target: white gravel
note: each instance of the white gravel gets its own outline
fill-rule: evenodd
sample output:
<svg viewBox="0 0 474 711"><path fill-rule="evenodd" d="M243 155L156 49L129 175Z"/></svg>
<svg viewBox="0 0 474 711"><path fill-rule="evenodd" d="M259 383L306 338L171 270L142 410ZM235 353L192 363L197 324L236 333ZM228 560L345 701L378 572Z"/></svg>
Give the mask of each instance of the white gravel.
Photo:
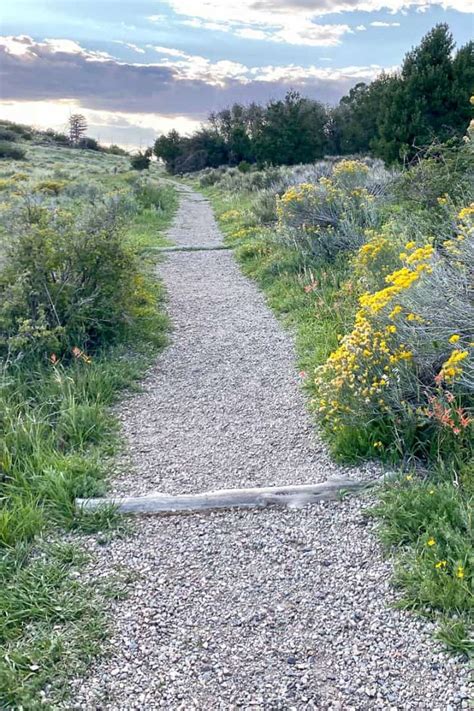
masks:
<svg viewBox="0 0 474 711"><path fill-rule="evenodd" d="M358 498L295 509L275 509L139 519L133 536L104 545L88 540L96 561L91 575L109 577L118 566L134 570L138 576L126 601L111 603L112 653L96 663L88 678L73 680L71 709L355 709L440 710L467 708L467 666L439 650L432 638L432 626L420 618L392 609L394 594L389 585L391 563L383 560L372 523L361 514L369 499ZM230 252L172 253L158 269L168 291L170 313L174 327L173 340L144 383L144 391L127 399L118 410L129 451L111 490L117 494L201 492L212 488L316 482L337 474L370 477L376 472L372 465L349 471L332 463L320 441L315 438L298 384L291 341L265 305L261 294L240 273ZM178 245L218 243L222 239L206 200L183 187L182 202L169 237Z"/></svg>

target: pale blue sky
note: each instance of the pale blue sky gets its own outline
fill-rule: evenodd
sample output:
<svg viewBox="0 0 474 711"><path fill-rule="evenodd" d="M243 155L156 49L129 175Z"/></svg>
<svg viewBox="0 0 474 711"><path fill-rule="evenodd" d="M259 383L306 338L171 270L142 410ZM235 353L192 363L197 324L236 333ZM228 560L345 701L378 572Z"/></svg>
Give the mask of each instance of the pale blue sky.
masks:
<svg viewBox="0 0 474 711"><path fill-rule="evenodd" d="M281 95L290 87L332 104L358 80L369 81L383 68L397 67L405 54L435 23L447 21L459 46L473 38L473 17L471 0L441 0L432 3L421 0L195 0L132 0L17 0L0 10L2 36L17 37L25 35L32 39L3 40L0 116L61 126L70 110L80 107L88 116L92 132L106 141L116 139L129 144L147 143L157 131L173 127L189 131L212 110L222 108L233 100L264 100Z"/></svg>

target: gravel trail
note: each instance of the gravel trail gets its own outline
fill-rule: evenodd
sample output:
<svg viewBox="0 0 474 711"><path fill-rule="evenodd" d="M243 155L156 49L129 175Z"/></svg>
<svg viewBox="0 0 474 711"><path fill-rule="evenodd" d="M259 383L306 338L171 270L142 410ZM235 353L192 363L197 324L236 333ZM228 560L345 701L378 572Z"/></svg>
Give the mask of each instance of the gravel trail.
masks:
<svg viewBox="0 0 474 711"><path fill-rule="evenodd" d="M127 600L111 603L112 654L98 661L87 678L72 681L72 709L178 709L183 710L272 709L373 709L446 711L468 707L467 666L437 649L430 623L389 607L395 596L389 585L391 562L383 560L371 520L361 514L371 501L366 497L291 509L236 511L138 519L133 536L104 545L88 540L95 559L92 576L108 578L118 567L132 570L136 578ZM158 269L167 289L173 329L172 341L144 382L144 391L125 399L118 411L128 448L111 490L116 494L199 492L215 488L316 482L338 474L367 478L377 473L372 465L350 470L333 464L311 427L298 381L291 340L269 311L256 287L242 276L229 251L171 253ZM183 186L181 204L168 237L177 245L219 244L222 238L207 200Z"/></svg>

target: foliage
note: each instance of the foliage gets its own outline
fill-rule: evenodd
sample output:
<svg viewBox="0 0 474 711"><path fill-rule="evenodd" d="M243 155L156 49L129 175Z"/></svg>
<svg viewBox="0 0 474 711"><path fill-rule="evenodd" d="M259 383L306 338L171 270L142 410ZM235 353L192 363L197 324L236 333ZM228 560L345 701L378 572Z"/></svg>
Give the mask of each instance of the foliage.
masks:
<svg viewBox="0 0 474 711"><path fill-rule="evenodd" d="M360 161L346 160L335 164L331 178L322 177L315 183L303 183L289 187L277 201L278 226L282 239L296 243L300 249L306 249L318 259L325 261L331 261L342 251L354 250L364 242L366 229L376 227L379 213L376 202L382 198L383 192L378 184L374 190L369 177L370 173L369 167Z"/></svg>
<svg viewBox="0 0 474 711"><path fill-rule="evenodd" d="M45 356L53 352L61 356L75 347L88 350L104 343L114 341L129 321L137 299L135 283L138 272L132 255L123 245L122 235L123 221L120 199L113 199L107 206L87 216L41 212L19 224L16 233L11 232L0 277L0 354L24 357L31 353Z"/></svg>
<svg viewBox="0 0 474 711"><path fill-rule="evenodd" d="M69 139L72 145L79 145L85 134L87 130L87 122L85 118L82 114L72 114L69 118L68 122L69 128Z"/></svg>
<svg viewBox="0 0 474 711"><path fill-rule="evenodd" d="M98 151L102 149L101 148L97 140L91 137L84 136L79 139L77 146L82 149Z"/></svg>
<svg viewBox="0 0 474 711"><path fill-rule="evenodd" d="M400 604L439 620L439 638L454 651L472 654L472 469L474 458L474 310L472 284L474 245L474 207L472 189L472 130L465 140L432 145L414 165L391 175L370 161L341 161L279 169L270 182L261 177L261 188L250 186L254 172L240 177L228 168L201 174L228 240L238 243L237 254L244 270L264 287L269 303L295 332L300 376L333 454L348 462L370 457L401 464L410 472L402 481L387 485L374 512L383 523L382 538L399 551L395 582L404 590ZM373 215L367 221L365 205L350 209L351 192L363 189L374 198L368 201ZM339 243L349 214L348 242Z"/></svg>
<svg viewBox="0 0 474 711"><path fill-rule="evenodd" d="M441 24L433 28L405 58L400 73L383 73L370 84L359 83L332 109L290 90L283 100L272 100L264 106L253 103L247 106L235 103L230 107L210 115L208 124L189 137L181 136L174 130L156 140L154 151L171 173L197 172L207 167L250 165L290 165L313 162L327 155L357 155L370 153L388 163L419 160L421 150L432 144L462 138L469 115L468 99L474 86L474 43L470 42L455 52L453 39L447 25Z"/></svg>
<svg viewBox="0 0 474 711"><path fill-rule="evenodd" d="M0 159L22 160L25 158L26 154L23 148L10 142L4 140L0 142Z"/></svg>
<svg viewBox="0 0 474 711"><path fill-rule="evenodd" d="M441 618L439 637L454 651L469 655L474 654L474 645L470 633L473 608L472 591L474 583L474 531L472 517L474 501L472 485L465 481L454 487L446 475L422 482L409 474L384 487L379 502L372 512L382 521L381 536L387 547L397 546L402 552L396 567L395 582L405 591L399 605L407 609L420 609L430 616Z"/></svg>
<svg viewBox="0 0 474 711"><path fill-rule="evenodd" d="M131 167L135 170L139 171L148 170L150 166L151 158L151 149L147 149L145 152L139 151L136 155L132 156L131 161Z"/></svg>
<svg viewBox="0 0 474 711"><path fill-rule="evenodd" d="M10 141L15 142L18 138L18 134L14 131L9 128L0 125L0 141Z"/></svg>
<svg viewBox="0 0 474 711"><path fill-rule="evenodd" d="M111 144L111 145L104 148L103 149L104 152L109 154L123 156L127 156L128 152L124 149L117 145L113 144Z"/></svg>
<svg viewBox="0 0 474 711"><path fill-rule="evenodd" d="M55 541L62 531L109 534L117 522L116 512L108 508L92 516L75 511L74 497L103 495L110 459L118 446L117 427L109 408L121 390L132 386L166 339L167 321L161 309L162 291L153 280L147 262L137 259L144 246L163 244L159 232L168 224L177 203L170 185L155 190L156 177L151 170L146 189L136 174L130 182L129 160L120 156L33 145L29 149L29 161L19 174L14 163L5 163L1 200L0 265L0 336L2 344L0 379L0 707L56 707L65 701L70 674L82 674L106 635L102 608L105 592L91 584L78 582L78 570L85 563L77 547Z"/></svg>

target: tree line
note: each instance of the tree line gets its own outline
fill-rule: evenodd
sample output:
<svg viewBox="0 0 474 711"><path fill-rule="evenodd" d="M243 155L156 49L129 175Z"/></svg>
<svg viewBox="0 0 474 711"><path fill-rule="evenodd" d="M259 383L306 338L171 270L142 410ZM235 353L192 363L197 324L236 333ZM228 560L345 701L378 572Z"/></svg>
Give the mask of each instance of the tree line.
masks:
<svg viewBox="0 0 474 711"><path fill-rule="evenodd" d="M406 55L400 70L395 73L383 73L371 83L358 83L333 108L289 90L284 99L270 101L264 106L254 103L247 105L237 104L209 116L208 123L190 136L183 136L173 130L157 139L154 146L154 155L163 160L171 173L190 172L221 165L239 165L244 169L252 164L294 164L312 162L328 155L369 154L381 158L388 163L412 159L422 147L435 141L461 140L470 116L469 98L474 91L474 42L470 42L455 52L455 44L447 24L438 24L424 37L419 45Z"/></svg>

